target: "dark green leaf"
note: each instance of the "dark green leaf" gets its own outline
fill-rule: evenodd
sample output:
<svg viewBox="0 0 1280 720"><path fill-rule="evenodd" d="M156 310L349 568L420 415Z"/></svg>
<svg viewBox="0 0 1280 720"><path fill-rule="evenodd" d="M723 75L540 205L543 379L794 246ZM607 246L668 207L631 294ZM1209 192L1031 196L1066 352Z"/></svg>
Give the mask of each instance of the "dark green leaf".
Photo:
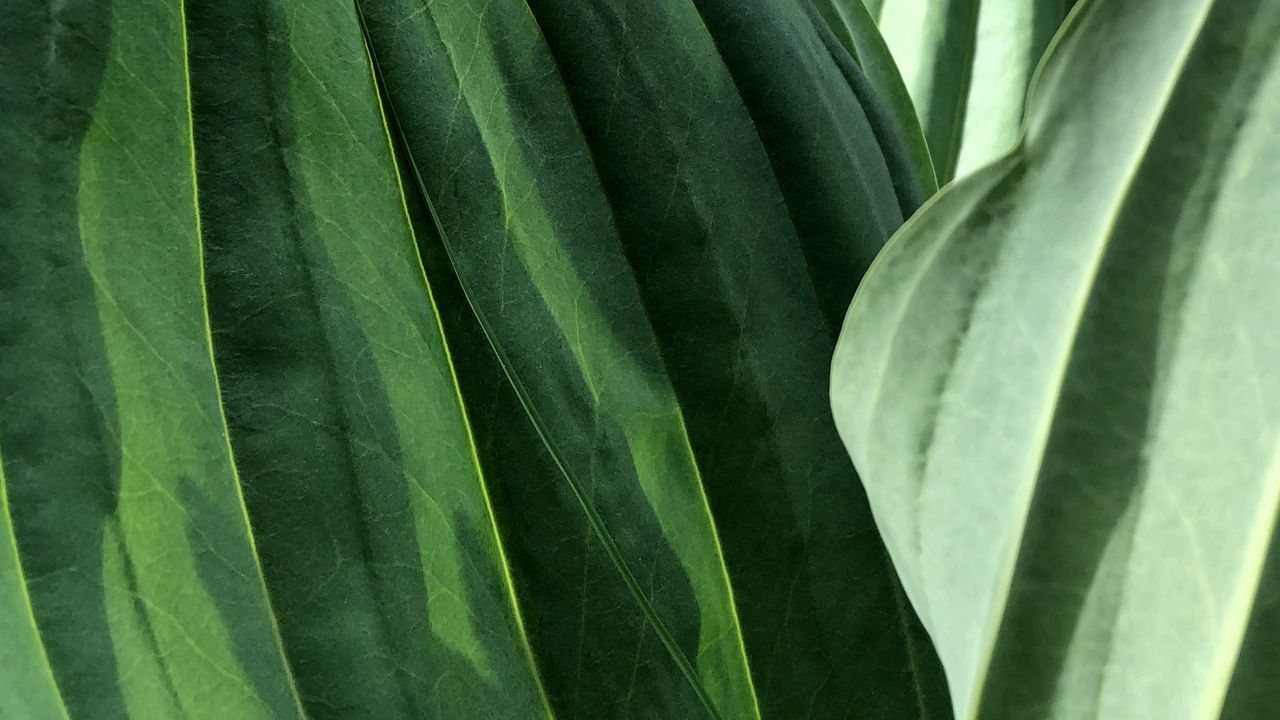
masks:
<svg viewBox="0 0 1280 720"><path fill-rule="evenodd" d="M530 652L442 330L421 267L354 4L320 8L294 1L225 0L191 8L195 127L210 304L224 399L268 582L291 663L311 717L355 718L479 717L524 720L549 714Z"/></svg>
<svg viewBox="0 0 1280 720"><path fill-rule="evenodd" d="M824 40L820 20L797 5L751 2L432 3L363 1L372 44L417 175L466 292L564 478L538 480L542 498L516 488L499 514L512 526L543 529L511 535L520 588L540 600L529 604L530 625L550 689L573 717L623 717L647 707L659 717L686 717L704 701L724 716L829 717L857 709L874 718L945 714L929 649L899 597L851 470L842 458L824 405L827 358L855 279L921 194L894 136L880 140L862 104L875 103L856 67ZM579 503L592 523L546 522L540 517L569 514ZM630 652L591 639L606 626ZM537 549L564 548L561 562L551 563ZM567 573L561 563L575 556L587 568ZM563 615L581 616L585 625L565 627Z"/></svg>
<svg viewBox="0 0 1280 720"><path fill-rule="evenodd" d="M361 2L398 122L390 134L355 5L282 0L185 3L180 0L16 0L1 6L0 105L0 491L0 713L23 718L572 718L939 717L947 713L939 665L897 583L826 407L826 365L854 285L888 237L926 194L895 117L812 6L759 0Z"/></svg>
<svg viewBox="0 0 1280 720"><path fill-rule="evenodd" d="M22 581L45 654L5 638L0 695L16 698L40 718L58 705L44 687L24 683L51 672L72 717L288 718L301 716L254 552L220 406L205 310L182 6L167 2L13 1L0 8L6 38L0 58L0 153L6 167L0 178L0 436L8 517L18 553L5 572L10 583ZM23 593L9 584L4 591L11 599ZM9 647L27 651L10 660Z"/></svg>
<svg viewBox="0 0 1280 720"><path fill-rule="evenodd" d="M920 179L926 196L930 196L937 191L937 180L928 146L913 102L888 46L876 26L875 20L862 0L811 0L813 6L819 11L842 45L853 56L882 101L905 145L915 174Z"/></svg>

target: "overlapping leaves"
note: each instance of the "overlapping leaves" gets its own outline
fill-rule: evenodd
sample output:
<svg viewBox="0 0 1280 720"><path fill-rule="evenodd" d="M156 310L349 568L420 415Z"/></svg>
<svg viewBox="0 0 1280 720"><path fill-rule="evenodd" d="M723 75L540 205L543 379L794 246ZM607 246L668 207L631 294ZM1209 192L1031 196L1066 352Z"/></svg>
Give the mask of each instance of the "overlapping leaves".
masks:
<svg viewBox="0 0 1280 720"><path fill-rule="evenodd" d="M1027 87L1043 53L1074 2L1059 0L860 0L875 19L913 101L941 184L973 172L1007 152L1017 140L1022 121ZM850 5L856 0L823 0L832 3Z"/></svg>
<svg viewBox="0 0 1280 720"><path fill-rule="evenodd" d="M1280 249L1275 232L1280 196L1280 4L1272 0L1107 1L1083 2L1035 86L1024 140L1011 155L943 192L899 233L868 276L851 309L837 353L832 388L835 412L901 576L943 659L958 716L968 718L1264 718L1274 714L1278 591L1276 532L1280 503L1280 343L1273 312L1280 303Z"/></svg>
<svg viewBox="0 0 1280 720"><path fill-rule="evenodd" d="M825 407L826 360L854 284L887 237L924 197L891 113L881 109L848 52L805 5L704 0L553 2L361 1L373 63L355 6L288 1L185 3L168 0L18 0L0 8L7 39L0 57L0 149L8 164L0 180L0 437L6 514L1 557L0 711L22 717L820 717L858 711L885 717L936 715L945 704L932 654L900 592Z"/></svg>

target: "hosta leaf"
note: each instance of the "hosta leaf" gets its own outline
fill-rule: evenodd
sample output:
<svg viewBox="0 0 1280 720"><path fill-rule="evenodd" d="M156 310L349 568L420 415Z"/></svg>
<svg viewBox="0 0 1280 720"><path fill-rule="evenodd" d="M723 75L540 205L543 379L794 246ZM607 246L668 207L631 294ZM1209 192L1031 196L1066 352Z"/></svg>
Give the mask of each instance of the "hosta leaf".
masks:
<svg viewBox="0 0 1280 720"><path fill-rule="evenodd" d="M961 718L1269 718L1276 702L1277 512L1280 501L1280 341L1273 313L1280 300L1280 246L1274 241L1280 190L1280 3L1273 0L1084 2L1044 67L1031 104L1024 142L1005 160L946 191L900 232L872 271L851 308L835 361L832 391L836 414L907 590L939 648Z"/></svg>
<svg viewBox="0 0 1280 720"><path fill-rule="evenodd" d="M474 413L501 482L499 517L510 528L518 586L528 598L529 628L551 693L571 716L696 716L707 710L732 718L841 716L855 709L875 717L925 716L941 700L924 638L909 638L913 621L898 599L850 469L841 458L824 408L823 369L851 284L921 193L894 135L880 139L861 106L872 103L851 60L823 39L816 16L793 4L697 2L420 2L362 1L372 46L419 182L463 286L550 455L513 463L501 448L531 444L492 428L514 412L517 397L479 402ZM463 374L480 373L483 358L468 354L459 364ZM491 376L469 387L498 386ZM572 521L581 505L590 521ZM548 464L564 477L542 477Z"/></svg>
<svg viewBox="0 0 1280 720"><path fill-rule="evenodd" d="M1060 0L863 0L876 21L897 63L920 118L940 184L969 173L1008 151L1016 141L1023 115L1025 94L1034 68L1069 8Z"/></svg>
<svg viewBox="0 0 1280 720"><path fill-rule="evenodd" d="M5 39L0 57L0 239L0 437L9 524L19 557L6 565L6 597L28 596L30 612L15 616L16 639L4 638L0 695L14 698L36 717L56 717L43 680L50 668L72 717L300 718L249 533L218 397L201 278L201 235L196 199L182 5L158 2L39 2L16 0L0 7ZM23 641L25 619L34 619L50 666Z"/></svg>

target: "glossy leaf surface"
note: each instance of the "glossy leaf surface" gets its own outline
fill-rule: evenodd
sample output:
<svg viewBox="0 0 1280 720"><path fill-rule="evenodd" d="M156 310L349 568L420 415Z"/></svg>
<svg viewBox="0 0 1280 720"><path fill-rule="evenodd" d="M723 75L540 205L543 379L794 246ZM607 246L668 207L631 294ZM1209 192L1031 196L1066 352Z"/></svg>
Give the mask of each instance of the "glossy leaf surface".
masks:
<svg viewBox="0 0 1280 720"><path fill-rule="evenodd" d="M1274 0L1083 2L1035 87L1024 143L1002 161L945 191L898 234L868 277L849 313L835 361L832 396L836 415L907 590L940 651L960 718L1269 718L1276 703L1277 514L1280 502L1280 351L1273 310L1280 301L1280 247L1276 241L1280 154L1280 4Z"/></svg>

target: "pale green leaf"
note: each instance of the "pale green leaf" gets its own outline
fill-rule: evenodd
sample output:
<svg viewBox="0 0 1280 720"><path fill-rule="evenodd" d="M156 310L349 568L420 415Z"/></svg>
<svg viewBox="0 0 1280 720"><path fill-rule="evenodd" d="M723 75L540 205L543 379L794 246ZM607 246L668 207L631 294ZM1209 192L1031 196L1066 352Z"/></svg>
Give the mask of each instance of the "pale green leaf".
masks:
<svg viewBox="0 0 1280 720"><path fill-rule="evenodd" d="M930 150L940 184L978 169L1008 151L1016 140L1022 120L1028 84L1044 50L1067 13L1062 0L863 0L878 24L914 102Z"/></svg>
<svg viewBox="0 0 1280 720"><path fill-rule="evenodd" d="M945 191L898 234L871 272L850 311L834 364L832 398L841 431L872 498L873 507L905 586L940 651L959 718L1143 719L1264 718L1273 716L1280 659L1274 648L1280 621L1280 554L1275 533L1280 502L1280 340L1274 313L1280 305L1280 171L1280 2L1273 0L1085 1L1050 54L1033 92L1025 139L1008 158Z"/></svg>

